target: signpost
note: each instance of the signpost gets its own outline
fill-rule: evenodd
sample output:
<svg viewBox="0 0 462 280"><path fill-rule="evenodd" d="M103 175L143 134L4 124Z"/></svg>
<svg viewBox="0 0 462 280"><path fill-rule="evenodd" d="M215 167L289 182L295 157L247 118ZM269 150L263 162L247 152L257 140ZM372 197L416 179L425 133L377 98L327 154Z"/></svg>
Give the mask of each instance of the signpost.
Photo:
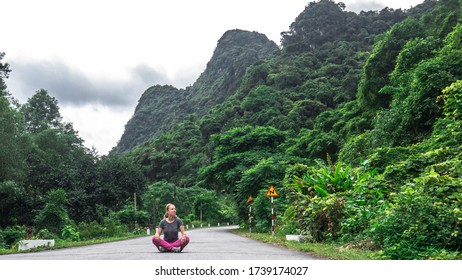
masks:
<svg viewBox="0 0 462 280"><path fill-rule="evenodd" d="M266 196L271 198L271 205L272 223L272 235L274 235L274 221L275 217L274 212L274 202L273 198L279 196L276 190L273 185L271 185L267 192Z"/></svg>
<svg viewBox="0 0 462 280"><path fill-rule="evenodd" d="M246 203L249 207L249 215L248 213L249 219L249 231L251 234L251 227L253 215L252 214L252 205L254 201L254 199L251 194L247 199Z"/></svg>

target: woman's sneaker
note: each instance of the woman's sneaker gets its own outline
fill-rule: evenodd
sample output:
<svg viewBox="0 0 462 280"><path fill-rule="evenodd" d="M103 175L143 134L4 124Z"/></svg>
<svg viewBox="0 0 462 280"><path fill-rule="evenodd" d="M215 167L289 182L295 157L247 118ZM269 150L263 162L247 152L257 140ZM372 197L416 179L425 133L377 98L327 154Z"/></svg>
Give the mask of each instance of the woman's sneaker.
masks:
<svg viewBox="0 0 462 280"><path fill-rule="evenodd" d="M172 250L172 252L179 253L181 252L181 248L179 247L173 247Z"/></svg>
<svg viewBox="0 0 462 280"><path fill-rule="evenodd" d="M164 247L160 246L159 245L158 250L163 253L164 252L166 252L166 249Z"/></svg>

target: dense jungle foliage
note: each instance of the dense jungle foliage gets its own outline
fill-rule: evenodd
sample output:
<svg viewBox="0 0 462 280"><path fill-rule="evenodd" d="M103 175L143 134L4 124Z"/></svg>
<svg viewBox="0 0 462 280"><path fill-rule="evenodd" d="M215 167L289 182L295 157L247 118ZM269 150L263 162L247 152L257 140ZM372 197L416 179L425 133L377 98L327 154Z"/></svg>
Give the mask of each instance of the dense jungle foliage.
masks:
<svg viewBox="0 0 462 280"><path fill-rule="evenodd" d="M193 85L185 89L156 85L144 93L117 147L107 156L101 158L86 148L70 124L61 123L57 101L41 89L23 105L18 104L6 90L4 82L10 70L7 63L1 64L0 135L2 146L0 150L0 242L11 245L12 236L21 233L24 227L41 234L58 234L69 225L81 231L110 227L133 226L133 220L143 225L158 222L166 203L175 202L180 215L187 223L214 222L247 224L248 212L246 201L250 194L255 198L253 228L264 233L271 229L271 210L266 191L273 184L280 195L275 200L277 234L303 234L308 242L329 242L373 250L383 259L461 259L462 241L462 148L462 29L460 0L427 0L407 11L385 8L380 11L346 12L344 4L328 0L311 1L281 37L281 49L259 33L236 30L226 32L220 40L207 68ZM133 206L134 193L139 204L136 212Z"/></svg>

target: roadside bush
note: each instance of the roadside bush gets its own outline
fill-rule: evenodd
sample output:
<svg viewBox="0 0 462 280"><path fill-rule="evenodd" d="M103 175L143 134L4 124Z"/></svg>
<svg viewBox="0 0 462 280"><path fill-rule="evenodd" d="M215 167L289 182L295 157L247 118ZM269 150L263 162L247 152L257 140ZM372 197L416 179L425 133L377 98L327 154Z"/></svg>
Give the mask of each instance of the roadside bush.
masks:
<svg viewBox="0 0 462 280"><path fill-rule="evenodd" d="M300 234L301 232L299 224L296 218L296 212L293 206L289 206L284 213L281 220L279 220L277 232L281 235L296 234Z"/></svg>
<svg viewBox="0 0 462 280"><path fill-rule="evenodd" d="M67 225L62 228L61 233L62 238L66 240L76 241L80 241L80 235L78 231L72 226L71 225Z"/></svg>
<svg viewBox="0 0 462 280"><path fill-rule="evenodd" d="M271 231L271 205L266 196L266 190L262 189L258 193L257 198L256 196L252 207L253 217L252 224L253 222L252 228L256 230L256 232L267 232Z"/></svg>
<svg viewBox="0 0 462 280"><path fill-rule="evenodd" d="M107 228L101 225L95 221L93 221L89 223L82 222L78 224L78 229L82 240L87 240L101 238L105 237L109 237L111 234Z"/></svg>
<svg viewBox="0 0 462 280"><path fill-rule="evenodd" d="M132 232L132 234L137 235L145 235L146 233L146 232L145 228L139 227L135 228Z"/></svg>
<svg viewBox="0 0 462 280"><path fill-rule="evenodd" d="M207 191L196 196L192 205L192 208L195 219L201 221L205 223L213 223L219 220L220 212L221 208L217 196L214 191Z"/></svg>
<svg viewBox="0 0 462 280"><path fill-rule="evenodd" d="M4 230L0 232L0 244L3 243L4 248L9 249L13 247L16 243L25 238L26 234L25 228L20 226L11 226L13 227L8 227L4 229Z"/></svg>
<svg viewBox="0 0 462 280"><path fill-rule="evenodd" d="M193 220L186 220L186 223L185 220L183 220L186 226L187 224L189 228L197 228L201 227L201 222L197 220L191 219ZM202 226L206 226L206 223L204 222L202 222Z"/></svg>
<svg viewBox="0 0 462 280"><path fill-rule="evenodd" d="M254 228L258 232L270 232L271 230L272 219L271 208L271 198L266 196L268 190L265 186L265 188L259 190L257 197L256 197L252 206L252 209L254 216L252 228ZM279 196L273 198L274 203L275 225L275 231L277 231L276 225L278 226L282 224L284 218L283 215L287 207L286 196L286 190L275 185Z"/></svg>
<svg viewBox="0 0 462 280"><path fill-rule="evenodd" d="M40 229L35 235L36 238L39 239L57 239L57 235L51 232L47 229Z"/></svg>
<svg viewBox="0 0 462 280"><path fill-rule="evenodd" d="M415 179L415 183L406 185L399 193L394 195L392 202L387 209L379 214L374 220L371 230L371 236L377 244L383 248L383 257L391 259L421 259L438 258L459 253L462 245L462 218L461 203L457 202L460 197L454 190L458 188L453 184L455 180L460 188L460 179L445 181L435 174L431 174L424 177ZM448 197L443 200L439 197ZM443 249L448 251L444 254Z"/></svg>
<svg viewBox="0 0 462 280"><path fill-rule="evenodd" d="M235 202L232 198L231 196L225 196L220 199L220 203L219 218L218 222L220 222L223 224L228 223L233 224L237 224L238 222L238 213L237 206Z"/></svg>
<svg viewBox="0 0 462 280"><path fill-rule="evenodd" d="M77 228L80 234L80 239L85 240L121 236L128 232L127 226L121 225L119 221L115 219L106 218L102 224L100 224L95 221L88 223L82 222L78 224Z"/></svg>
<svg viewBox="0 0 462 280"><path fill-rule="evenodd" d="M120 220L117 217L117 213L111 212L108 216L104 218L102 224L101 224L109 233L108 237L115 236L121 236L127 233L128 232L128 228L126 225L122 224Z"/></svg>
<svg viewBox="0 0 462 280"><path fill-rule="evenodd" d="M354 185L352 189L341 194L340 194L344 199L344 216L341 222L340 238L344 242L359 242L363 244L371 244L366 232L370 226L370 221L380 212L386 207L385 195L384 191L388 187L382 183L381 177L376 170L368 171L359 168L354 171Z"/></svg>
<svg viewBox="0 0 462 280"><path fill-rule="evenodd" d="M128 226L131 230L135 230L135 224L138 225L148 225L149 223L150 216L146 211L136 210L134 209L133 205L126 205L122 210L115 213L116 216L119 221L123 224Z"/></svg>
<svg viewBox="0 0 462 280"><path fill-rule="evenodd" d="M456 149L446 147L444 148L437 148L418 153L420 152L416 151L420 148L414 148L414 153L404 160L399 162L394 165L391 165L386 168L383 174L385 180L389 181L402 186L404 183L409 181L416 177L420 174L428 169L428 167L441 162L445 160L450 157L453 157Z"/></svg>
<svg viewBox="0 0 462 280"><path fill-rule="evenodd" d="M413 151L408 147L385 147L381 148L375 149L374 153L373 153L367 157L367 161L363 163L366 168L375 169L381 173L385 171L386 167L403 160L407 158Z"/></svg>
<svg viewBox="0 0 462 280"><path fill-rule="evenodd" d="M358 180L355 171L349 165L345 165L339 162L334 165L329 159L327 164L320 161L317 162L317 166L308 167L306 173L299 177L295 175L292 180L287 180L286 185L293 190L292 205L296 214L295 220L297 220L301 233L316 241L332 241L338 239L342 226L342 221L345 216L345 202L344 193L351 190L354 186L355 180Z"/></svg>
<svg viewBox="0 0 462 280"><path fill-rule="evenodd" d="M302 227L305 231L310 233L311 237L316 241L336 240L339 234L341 227L341 220L344 215L344 201L342 197L338 197L334 194L329 196L328 198L323 198L316 196L311 199L304 213L305 217Z"/></svg>
<svg viewBox="0 0 462 280"><path fill-rule="evenodd" d="M61 189L50 190L46 195L46 202L44 208L40 210L35 218L36 225L38 229L45 229L45 228L54 233L59 234L62 228L71 221L70 220L66 207L68 203L67 194L65 190Z"/></svg>

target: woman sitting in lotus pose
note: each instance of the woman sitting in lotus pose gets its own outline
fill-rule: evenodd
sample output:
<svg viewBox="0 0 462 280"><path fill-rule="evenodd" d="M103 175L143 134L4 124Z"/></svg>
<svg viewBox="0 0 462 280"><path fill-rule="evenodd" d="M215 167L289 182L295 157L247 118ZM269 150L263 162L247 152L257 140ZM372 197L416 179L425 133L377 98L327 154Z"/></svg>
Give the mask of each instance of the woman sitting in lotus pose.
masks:
<svg viewBox="0 0 462 280"><path fill-rule="evenodd" d="M163 219L160 223L158 229L156 233L152 239L153 244L157 247L160 252L174 252L178 253L182 251L185 246L189 243L189 237L185 234L184 226L182 221L176 214L176 210L175 205L171 204L166 204L166 212ZM181 238L177 236L180 231L182 235ZM165 237L163 239L160 237L163 232Z"/></svg>

